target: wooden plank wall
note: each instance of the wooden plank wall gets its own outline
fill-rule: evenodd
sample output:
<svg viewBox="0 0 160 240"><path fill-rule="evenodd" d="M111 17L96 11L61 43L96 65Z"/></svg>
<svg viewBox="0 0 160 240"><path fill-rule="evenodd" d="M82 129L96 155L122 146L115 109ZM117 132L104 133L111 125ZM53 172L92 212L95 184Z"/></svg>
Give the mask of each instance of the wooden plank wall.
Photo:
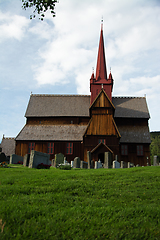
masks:
<svg viewBox="0 0 160 240"><path fill-rule="evenodd" d="M121 161L130 162L134 164L135 166L138 165L143 166L147 166L147 158L148 156L148 161L149 165L151 164L150 157L150 149L149 144L141 144L131 143L133 144L129 143L131 144L127 144L128 148L128 155L126 156L120 154L119 162ZM143 145L144 155L142 156L137 156L137 145ZM121 145L119 151L121 154Z"/></svg>
<svg viewBox="0 0 160 240"><path fill-rule="evenodd" d="M50 159L53 159L55 154L59 153L63 153L66 157L69 162L75 158L76 157L81 157L79 158L83 160L83 144L80 142L73 142L73 154L67 154L66 151L66 146L67 142L62 142L58 141L60 142L54 142L54 154L50 156ZM29 142L25 141L17 141L16 146L16 150L15 152L16 154L24 157L25 154L28 154L28 150ZM35 141L35 149L33 150L45 153L47 153L47 146L48 142Z"/></svg>

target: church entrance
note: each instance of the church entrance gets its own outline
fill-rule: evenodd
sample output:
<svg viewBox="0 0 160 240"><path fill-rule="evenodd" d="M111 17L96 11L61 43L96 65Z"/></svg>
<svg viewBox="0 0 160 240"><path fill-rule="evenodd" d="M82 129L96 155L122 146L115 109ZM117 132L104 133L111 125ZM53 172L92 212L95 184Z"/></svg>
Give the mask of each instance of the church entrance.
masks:
<svg viewBox="0 0 160 240"><path fill-rule="evenodd" d="M104 163L104 153L99 153L98 156L98 162L100 159L101 163Z"/></svg>

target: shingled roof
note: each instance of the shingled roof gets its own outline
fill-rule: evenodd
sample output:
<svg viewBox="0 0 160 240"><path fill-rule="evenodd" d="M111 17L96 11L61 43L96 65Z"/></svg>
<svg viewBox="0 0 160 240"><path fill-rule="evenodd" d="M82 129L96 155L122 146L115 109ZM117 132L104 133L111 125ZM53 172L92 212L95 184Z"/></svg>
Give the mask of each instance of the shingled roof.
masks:
<svg viewBox="0 0 160 240"><path fill-rule="evenodd" d="M28 106L26 112L25 116L28 117L41 117L60 116L80 116L87 117L89 116L90 96L86 95L31 95L30 98Z"/></svg>
<svg viewBox="0 0 160 240"><path fill-rule="evenodd" d="M150 117L145 97L115 97L111 99L114 105L116 110L115 111L115 116L113 117L117 117L124 118L122 117L129 118L145 118L149 119Z"/></svg>
<svg viewBox="0 0 160 240"><path fill-rule="evenodd" d="M151 143L150 133L149 130L148 126L118 126L119 131L121 135L120 143Z"/></svg>
<svg viewBox="0 0 160 240"><path fill-rule="evenodd" d="M73 124L75 125L69 124L71 125L25 125L23 129L21 131L16 138L16 140L36 141L36 140L41 141L65 141L82 141L83 139L83 135L85 131L87 126L85 125L79 125Z"/></svg>
<svg viewBox="0 0 160 240"><path fill-rule="evenodd" d="M29 101L25 116L28 117L50 117L71 116L76 116L89 117L90 97L90 95L34 95L32 94ZM146 98L142 97L113 97L112 100L113 104L115 107L115 118L145 118L149 119L150 118L148 109L146 101Z"/></svg>
<svg viewBox="0 0 160 240"><path fill-rule="evenodd" d="M7 138L3 137L2 140L1 144L2 152L4 152L6 156L8 156L12 154L15 154L15 139L13 138Z"/></svg>

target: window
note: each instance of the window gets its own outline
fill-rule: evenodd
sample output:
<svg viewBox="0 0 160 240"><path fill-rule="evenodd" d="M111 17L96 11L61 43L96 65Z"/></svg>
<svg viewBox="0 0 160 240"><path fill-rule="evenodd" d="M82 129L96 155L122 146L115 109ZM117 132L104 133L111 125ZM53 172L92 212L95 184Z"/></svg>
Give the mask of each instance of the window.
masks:
<svg viewBox="0 0 160 240"><path fill-rule="evenodd" d="M143 145L137 145L137 156L143 156Z"/></svg>
<svg viewBox="0 0 160 240"><path fill-rule="evenodd" d="M105 144L106 144L106 140L104 139L100 139L99 138L98 143L102 143L101 142Z"/></svg>
<svg viewBox="0 0 160 240"><path fill-rule="evenodd" d="M28 150L28 154L29 154L32 152L30 151L35 149L35 143L34 142L30 142L29 145Z"/></svg>
<svg viewBox="0 0 160 240"><path fill-rule="evenodd" d="M54 143L53 142L49 142L48 144L47 153L50 154L54 154Z"/></svg>
<svg viewBox="0 0 160 240"><path fill-rule="evenodd" d="M73 154L73 143L67 143L67 147L66 152L68 154Z"/></svg>
<svg viewBox="0 0 160 240"><path fill-rule="evenodd" d="M121 155L128 155L128 146L126 145L121 145Z"/></svg>

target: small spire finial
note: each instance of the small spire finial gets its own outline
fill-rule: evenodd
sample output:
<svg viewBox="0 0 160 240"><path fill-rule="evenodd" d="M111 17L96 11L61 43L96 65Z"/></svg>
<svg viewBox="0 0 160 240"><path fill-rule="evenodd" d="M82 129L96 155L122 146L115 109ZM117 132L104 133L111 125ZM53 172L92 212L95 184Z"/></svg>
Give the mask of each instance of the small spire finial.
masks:
<svg viewBox="0 0 160 240"><path fill-rule="evenodd" d="M103 17L102 15L101 24L101 30L103 30Z"/></svg>
<svg viewBox="0 0 160 240"><path fill-rule="evenodd" d="M92 67L92 73L94 73L94 67Z"/></svg>
<svg viewBox="0 0 160 240"><path fill-rule="evenodd" d="M110 68L110 74L111 72L111 66Z"/></svg>

